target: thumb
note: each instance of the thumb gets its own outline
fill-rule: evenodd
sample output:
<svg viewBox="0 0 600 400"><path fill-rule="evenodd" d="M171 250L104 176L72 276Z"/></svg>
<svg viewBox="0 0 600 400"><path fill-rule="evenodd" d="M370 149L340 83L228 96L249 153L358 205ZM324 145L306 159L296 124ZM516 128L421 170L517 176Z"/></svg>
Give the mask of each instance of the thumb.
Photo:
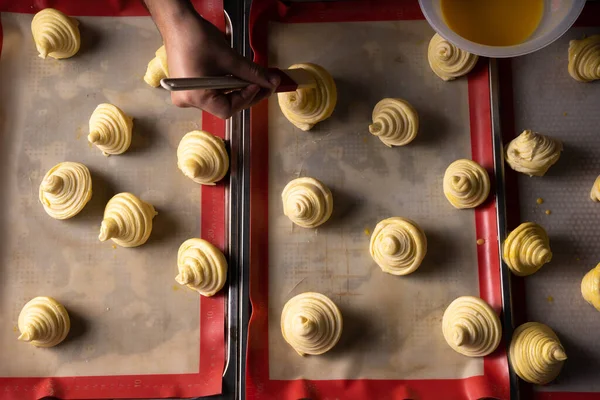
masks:
<svg viewBox="0 0 600 400"><path fill-rule="evenodd" d="M257 84L262 87L273 90L280 84L280 77L275 73L270 72L261 66L239 55L236 64L235 62L230 72L234 75L249 82Z"/></svg>

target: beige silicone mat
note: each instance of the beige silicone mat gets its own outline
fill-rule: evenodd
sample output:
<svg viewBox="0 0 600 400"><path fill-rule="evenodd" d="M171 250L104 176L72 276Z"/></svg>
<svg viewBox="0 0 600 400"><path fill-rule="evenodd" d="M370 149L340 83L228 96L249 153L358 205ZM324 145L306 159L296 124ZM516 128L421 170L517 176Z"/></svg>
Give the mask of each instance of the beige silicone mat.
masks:
<svg viewBox="0 0 600 400"><path fill-rule="evenodd" d="M545 227L550 237L553 260L534 275L526 278L527 314L529 320L543 322L556 331L567 351L568 359L560 376L553 384L537 388L544 391L600 391L599 369L600 365L600 343L597 339L600 328L600 313L585 302L580 293L580 282L585 273L600 262L600 204L591 201L589 195L593 182L600 173L600 82L585 84L571 78L567 70L569 40L600 33L600 28L573 28L562 38L550 46L534 54L512 60L514 97L515 129L519 132L524 129L531 129L548 134L563 141L564 149L560 159L543 178L531 178L519 174L519 191L522 221L535 221ZM538 197L545 199L542 205L535 203ZM550 210L552 214L546 215L545 210Z"/></svg>
<svg viewBox="0 0 600 400"><path fill-rule="evenodd" d="M176 167L176 148L180 139L188 130L200 128L200 112L173 108L167 92L146 86L142 79L147 64L162 41L150 18L81 18L82 49L75 58L60 61L38 58L30 33L31 15L2 13L1 19L4 38L0 66L0 352L0 376L67 376L198 372L199 363L199 300L196 294L179 288L175 282L177 250L182 241L200 234L200 188L181 174ZM82 162L90 168L93 180L93 197L81 214L68 221L55 220L46 215L38 199L38 186L46 171L55 164L66 160ZM105 204L113 194L129 191L152 203L159 212L148 244L134 249L115 248L111 242L101 243L97 238ZM17 318L21 308L30 298L41 295L55 297L69 309L73 325L69 339L54 349L37 349L27 343L17 342ZM134 139L130 150L124 155L105 157L86 140L88 120L95 106L103 102L114 103L134 118Z"/></svg>
<svg viewBox="0 0 600 400"><path fill-rule="evenodd" d="M433 379L460 378L483 374L483 361L458 355L445 343L441 331L441 318L446 306L459 295L479 295L474 211L455 211L442 194L442 176L447 166L457 158L471 158L467 79L447 83L435 76L428 66L426 55L428 43L434 32L425 21L401 21L396 22L358 22L303 24L271 24L269 34L269 61L272 66L284 67L301 62L315 62L330 71L337 83L338 101L333 117L307 132L302 132L289 123L280 111L275 97L269 100L269 355L270 379L296 379L301 377L316 380L367 378L376 379ZM307 291L316 291L327 295L340 307L344 317L345 338L331 352L319 357L300 357L283 339L280 329L280 315L285 302L295 295ZM410 276L397 277L383 273L369 256L369 235L379 220L393 216L412 218L422 227L428 237L428 253L420 269ZM335 200L332 219L316 230L306 230L293 225L282 213L281 192L288 181L300 176L316 177L331 188ZM409 101L420 114L421 128L416 140L406 147L389 149L367 131L373 107L382 97L400 97Z"/></svg>

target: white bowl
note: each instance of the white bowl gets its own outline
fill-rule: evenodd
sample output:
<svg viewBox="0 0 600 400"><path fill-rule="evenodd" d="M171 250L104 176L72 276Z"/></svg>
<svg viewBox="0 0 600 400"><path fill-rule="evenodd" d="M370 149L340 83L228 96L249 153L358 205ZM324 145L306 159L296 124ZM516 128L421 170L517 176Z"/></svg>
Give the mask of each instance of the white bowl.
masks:
<svg viewBox="0 0 600 400"><path fill-rule="evenodd" d="M518 56L530 53L549 45L563 35L573 24L580 14L585 4L585 0L545 0L543 15L539 25L532 35L525 42L511 46L491 46L479 44L466 39L451 30L445 21L441 9L441 0L419 0L420 7L426 19L436 32L446 39L465 51L482 56L501 58Z"/></svg>

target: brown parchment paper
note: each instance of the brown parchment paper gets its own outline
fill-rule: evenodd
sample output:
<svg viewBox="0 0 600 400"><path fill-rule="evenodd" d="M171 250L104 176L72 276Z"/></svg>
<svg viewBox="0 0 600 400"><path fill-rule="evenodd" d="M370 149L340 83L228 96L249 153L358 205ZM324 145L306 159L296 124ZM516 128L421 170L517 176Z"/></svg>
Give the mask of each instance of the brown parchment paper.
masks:
<svg viewBox="0 0 600 400"><path fill-rule="evenodd" d="M535 221L548 231L553 257L552 261L535 274L525 279L526 289L527 315L529 320L545 323L555 330L566 350L568 358L560 375L552 384L535 388L541 391L559 391L568 392L587 391L600 392L598 373L600 366L600 342L596 339L600 328L600 314L582 298L580 290L581 280L587 271L596 266L600 261L600 204L591 201L589 195L593 182L600 173L600 115L597 110L600 99L600 83L580 83L571 78L567 70L569 40L600 33L600 28L573 28L552 45L533 54L512 60L513 77L515 128L519 134L523 129L532 129L562 140L565 147L560 159L543 178L530 178L520 174L518 179L521 221ZM536 199L542 197L544 204L537 205ZM544 213L550 209L550 216Z"/></svg>
<svg viewBox="0 0 600 400"><path fill-rule="evenodd" d="M81 51L74 58L59 61L38 58L29 28L32 16L3 13L1 17L4 38L0 66L0 352L0 376L67 376L198 372L199 363L199 300L196 294L180 288L175 282L177 249L183 240L200 235L200 188L181 174L176 167L176 148L181 137L189 130L200 128L200 112L174 108L166 91L147 86L142 79L147 63L162 42L151 18L111 18L79 17L82 41ZM126 249L99 242L97 238L105 204L112 195L127 190L154 205L158 212L150 239L142 248ZM38 186L47 170L61 161L77 161L89 166L93 180L93 197L81 214L67 221L55 220L46 215L38 198ZM18 341L17 318L22 306L34 296L53 296L65 305L72 319L71 334L64 343L52 349L39 349ZM112 102L134 118L133 142L129 151L122 155L105 157L87 142L88 120L95 107L102 102Z"/></svg>
<svg viewBox="0 0 600 400"><path fill-rule="evenodd" d="M271 24L269 34L269 63L282 68L298 62L314 62L328 69L337 83L338 103L332 117L309 132L301 132L284 118L274 97L269 100L269 360L271 380L305 378L319 380L348 378L395 379L460 378L483 374L483 360L458 355L444 341L441 330L442 314L448 304L460 295L479 295L474 212L454 210L442 193L442 177L447 166L457 158L471 158L467 79L444 83L429 68L426 55L429 41L434 33L425 21ZM285 302L296 294L315 290L329 296L341 309L344 319L344 331L340 343L326 355L301 357L284 341L280 329L280 315ZM428 253L421 267L411 276L397 277L383 273L369 256L369 235L379 220L392 216L407 217L417 222L428 236ZM300 176L311 176L323 181L333 192L334 212L329 222L315 230L306 230L293 225L282 213L281 192L289 181ZM415 141L405 147L389 149L367 131L374 105L383 97L400 97L409 101L420 114L420 131Z"/></svg>

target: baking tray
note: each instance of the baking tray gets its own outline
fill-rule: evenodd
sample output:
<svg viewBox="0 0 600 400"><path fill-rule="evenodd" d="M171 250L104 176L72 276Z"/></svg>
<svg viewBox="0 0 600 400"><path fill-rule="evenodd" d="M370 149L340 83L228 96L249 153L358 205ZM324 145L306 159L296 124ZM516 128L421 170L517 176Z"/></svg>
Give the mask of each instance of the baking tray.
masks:
<svg viewBox="0 0 600 400"><path fill-rule="evenodd" d="M434 33L424 21L416 2L281 3L273 1L254 1L250 17L251 42L257 63L284 68L295 62L315 62L325 66L337 81L339 97L335 114L308 133L299 132L280 116L276 99L258 105L251 110L250 235L250 297L253 308L248 337L247 398L437 398L509 397L509 378L504 345L484 360L469 360L452 352L442 339L438 323L446 306L456 297L465 294L480 295L499 312L503 309L499 260L497 212L494 194L476 211L459 212L450 208L441 192L441 178L447 165L456 158L473 157L494 177L494 154L491 124L488 60L483 60L468 78L447 84L432 75L426 60L427 43ZM283 341L278 327L282 304L294 295L311 289L330 295L345 315L345 337L329 356L300 358ZM430 236L430 254L419 271L409 277L395 278L384 275L368 258L368 234L379 219L398 214L416 219ZM332 189L335 201L333 220L313 232L295 228L281 215L280 192L286 182L300 175L320 178ZM387 149L366 131L373 105L385 96L399 96L408 99L420 113L423 124L419 138L406 148ZM395 322L400 316L361 306L361 298L380 296L387 307L407 316L416 327L404 336L375 322L383 315ZM362 185L377 188L376 181L386 194L380 202L356 189ZM383 333L401 349L365 345L369 337L376 343ZM455 241L436 255L434 249L451 236ZM455 258L450 250L457 243L466 250ZM428 360L416 355L418 348L435 355ZM356 167L348 169L343 157L350 157ZM485 245L475 246L477 238L485 238ZM446 365L441 373L431 364ZM439 285L441 277L452 284ZM442 220L447 224L442 228L435 222ZM380 164L370 163L364 158L377 160ZM369 330L363 339L358 332ZM415 295L406 299L402 293ZM464 100L449 101L450 97Z"/></svg>
<svg viewBox="0 0 600 400"><path fill-rule="evenodd" d="M196 110L181 110L168 106L168 95L147 87L141 80L147 60L161 43L151 19L135 17L148 15L141 3L132 1L87 3L70 1L52 2L51 6L77 17L81 23L83 43L81 53L71 60L38 60L28 30L31 16L11 13L33 13L50 4L27 1L14 2L0 1L3 20L3 98L12 100L3 106L3 148L13 150L4 160L2 177L9 189L2 192L3 210L1 224L4 236L9 225L22 233L18 240L3 240L3 252L10 260L4 263L6 276L0 320L12 335L21 303L41 292L57 296L71 312L73 321L71 338L58 348L44 351L22 344L5 347L2 353L3 376L0 380L0 397L24 399L52 395L63 398L184 397L222 393L224 364L235 366L237 333L237 269L232 257L237 253L236 228L228 227L228 185L199 188L182 179L176 168L151 171L136 164L147 159L172 163L179 137L188 130L201 128L223 137L231 131L225 122L206 114L201 121ZM152 285L171 281L176 269L163 267L172 264L182 237L198 235L202 236L230 254L230 294L200 299L172 284L158 290ZM151 240L143 249L121 250L96 243L95 236L105 202L115 191L131 190L154 203L159 212ZM94 198L81 215L64 223L53 221L41 213L37 203L37 181L48 168L66 158L89 165L94 181ZM136 137L129 153L123 156L104 158L84 140L88 118L94 106L103 101L113 101L135 116ZM134 342L111 328L111 321L128 320L135 313L134 321L147 324ZM221 2L197 2L197 8L224 30L225 20ZM117 64L122 54L132 60L111 77L112 86L89 64L95 62L98 69ZM180 335L197 334L196 339L180 343L160 354L161 343L169 345L169 329L176 329ZM95 292L112 279L121 283L102 301ZM225 382L231 392L234 380L235 368L227 368ZM151 306L135 297L152 289ZM29 58L27 69L18 66L12 55ZM22 88L17 77L9 74L17 68L27 83ZM66 265L73 272L66 278L57 263ZM231 182L235 184L237 168L232 159ZM133 302L120 303L130 292L135 293ZM42 99L55 91L57 96L49 103ZM129 358L123 355L131 345L136 349ZM77 282L87 288L83 294L73 285ZM145 337L156 338L147 350ZM183 295L181 304L170 299ZM87 94L75 103L67 100ZM46 243L61 251L59 257ZM51 129L52 136L37 136ZM139 101L129 93L142 95ZM21 185L12 186L19 176ZM152 277L146 273L153 267Z"/></svg>
<svg viewBox="0 0 600 400"><path fill-rule="evenodd" d="M535 274L524 278L512 277L515 303L521 300L526 306L514 306L516 325L529 321L537 321L549 325L557 334L565 347L568 358L560 375L555 381L545 386L521 385L521 398L556 399L597 399L600 395L600 385L597 371L600 364L600 347L594 337L600 328L600 318L597 311L585 302L581 295L580 284L584 274L600 261L600 250L597 245L600 238L600 208L588 198L594 179L600 174L600 141L597 105L600 100L600 87L598 83L582 84L571 78L567 70L569 41L600 32L600 3L588 3L576 24L559 40L538 52L501 63L500 70L502 117L505 144L524 129L532 129L559 139L563 142L564 150L560 159L543 178L531 177L516 173L506 166L507 213L508 229L513 229L522 221L533 221L542 225L549 234L553 256L552 261ZM541 197L544 202L540 205L535 201Z"/></svg>

